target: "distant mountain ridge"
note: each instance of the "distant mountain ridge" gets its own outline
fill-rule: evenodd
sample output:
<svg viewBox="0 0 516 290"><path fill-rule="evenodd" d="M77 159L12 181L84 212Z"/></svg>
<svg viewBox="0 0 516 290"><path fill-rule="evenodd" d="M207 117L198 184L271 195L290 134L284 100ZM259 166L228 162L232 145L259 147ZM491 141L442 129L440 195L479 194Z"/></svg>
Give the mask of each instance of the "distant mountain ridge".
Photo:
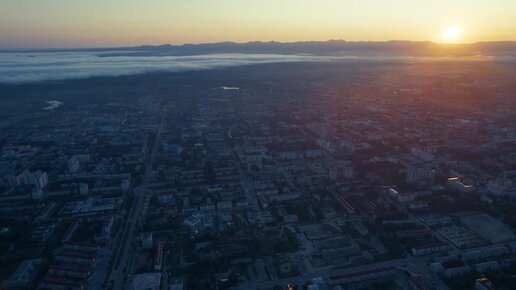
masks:
<svg viewBox="0 0 516 290"><path fill-rule="evenodd" d="M243 43L227 42L174 45L169 44L152 46L146 45L132 47L66 49L20 50L5 50L1 52L49 52L72 51L83 51L96 52L100 56L182 56L227 53L262 54L302 54L338 56L343 55L384 55L445 56L491 55L495 56L504 55L516 55L516 41L481 42L466 44L445 44L426 41L358 41L330 40L325 41L281 42L259 42L261 41Z"/></svg>

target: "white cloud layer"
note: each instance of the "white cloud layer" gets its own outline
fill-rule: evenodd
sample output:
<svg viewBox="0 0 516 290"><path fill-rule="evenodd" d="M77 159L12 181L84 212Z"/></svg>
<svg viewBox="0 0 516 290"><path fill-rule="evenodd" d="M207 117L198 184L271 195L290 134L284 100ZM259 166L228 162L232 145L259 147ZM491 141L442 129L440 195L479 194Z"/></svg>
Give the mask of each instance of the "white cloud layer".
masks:
<svg viewBox="0 0 516 290"><path fill-rule="evenodd" d="M284 62L317 61L329 61L332 57L293 55L257 54L219 54L188 56L112 56L98 57L95 52L70 51L68 52L38 52L34 53L26 52L0 52L0 83L24 83L41 81L85 78L95 76L112 76L136 74L148 72L165 71L175 72L191 70L200 70L242 65Z"/></svg>

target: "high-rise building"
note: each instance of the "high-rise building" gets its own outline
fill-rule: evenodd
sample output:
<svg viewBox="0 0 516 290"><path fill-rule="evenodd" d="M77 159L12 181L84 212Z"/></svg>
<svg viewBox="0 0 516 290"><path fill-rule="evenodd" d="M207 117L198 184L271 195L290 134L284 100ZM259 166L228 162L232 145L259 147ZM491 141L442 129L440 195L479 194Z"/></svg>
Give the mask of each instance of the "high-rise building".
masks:
<svg viewBox="0 0 516 290"><path fill-rule="evenodd" d="M87 183L80 183L79 186L79 193L82 195L88 194L89 190L89 187Z"/></svg>
<svg viewBox="0 0 516 290"><path fill-rule="evenodd" d="M47 173L40 170L37 170L33 175L34 185L38 188L45 188L48 183L48 177Z"/></svg>
<svg viewBox="0 0 516 290"><path fill-rule="evenodd" d="M43 192L41 188L33 188L31 197L35 200L39 200L43 198Z"/></svg>
<svg viewBox="0 0 516 290"><path fill-rule="evenodd" d="M141 238L142 248L147 249L151 249L153 246L153 237L152 232L141 233Z"/></svg>
<svg viewBox="0 0 516 290"><path fill-rule="evenodd" d="M329 179L333 181L336 181L338 176L338 171L336 167L331 167L329 170Z"/></svg>
<svg viewBox="0 0 516 290"><path fill-rule="evenodd" d="M72 173L74 173L78 171L80 166L80 162L77 156L72 156L72 157L68 159L68 170Z"/></svg>
<svg viewBox="0 0 516 290"><path fill-rule="evenodd" d="M406 181L409 183L416 183L422 181L431 181L434 179L435 175L435 170L434 170L430 168L411 168L407 170L406 177Z"/></svg>

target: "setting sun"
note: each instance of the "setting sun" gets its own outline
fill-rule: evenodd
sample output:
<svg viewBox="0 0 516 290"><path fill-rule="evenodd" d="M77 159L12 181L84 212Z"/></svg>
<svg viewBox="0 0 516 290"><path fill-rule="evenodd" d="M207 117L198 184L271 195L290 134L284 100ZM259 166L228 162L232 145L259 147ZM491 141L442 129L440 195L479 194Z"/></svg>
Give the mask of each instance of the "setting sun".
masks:
<svg viewBox="0 0 516 290"><path fill-rule="evenodd" d="M442 34L442 40L446 42L453 42L457 41L460 36L462 31L460 27L458 26L450 26L445 29Z"/></svg>

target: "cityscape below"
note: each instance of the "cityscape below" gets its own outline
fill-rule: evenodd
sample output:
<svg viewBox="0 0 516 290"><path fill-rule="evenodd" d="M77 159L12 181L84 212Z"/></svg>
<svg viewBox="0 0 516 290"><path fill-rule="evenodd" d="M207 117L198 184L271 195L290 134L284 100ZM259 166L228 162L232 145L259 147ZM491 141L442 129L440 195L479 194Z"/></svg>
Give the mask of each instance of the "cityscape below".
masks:
<svg viewBox="0 0 516 290"><path fill-rule="evenodd" d="M0 289L121 289L144 290L244 289L305 290L516 289L516 62L513 42L454 46L451 56L444 48L428 56L438 44L404 42L360 43L334 41L290 44L269 43L121 48L116 49L0 51Z"/></svg>

